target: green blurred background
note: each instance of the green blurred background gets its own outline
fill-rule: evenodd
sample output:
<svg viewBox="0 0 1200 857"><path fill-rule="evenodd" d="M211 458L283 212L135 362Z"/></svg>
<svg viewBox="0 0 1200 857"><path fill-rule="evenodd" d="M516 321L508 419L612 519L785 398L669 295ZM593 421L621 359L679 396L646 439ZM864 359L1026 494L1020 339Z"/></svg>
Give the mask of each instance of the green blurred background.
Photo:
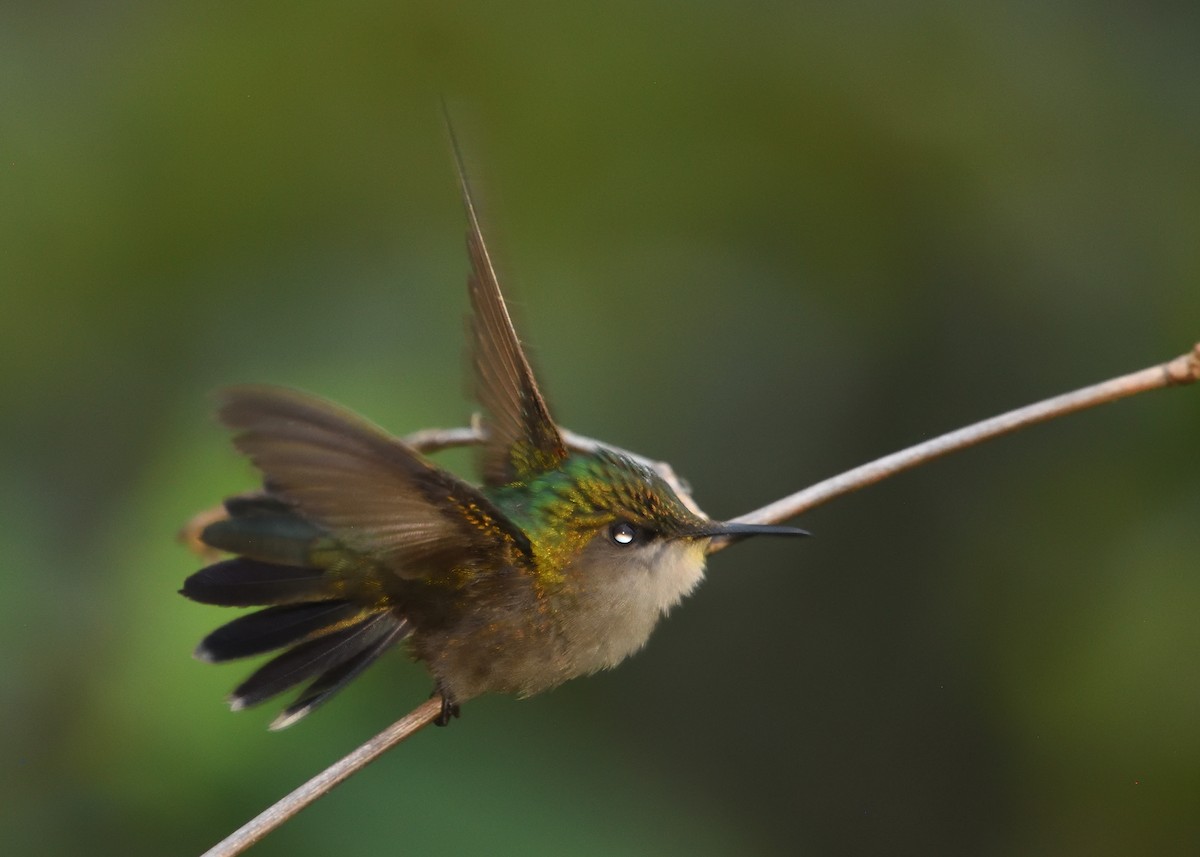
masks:
<svg viewBox="0 0 1200 857"><path fill-rule="evenodd" d="M437 104L454 104L521 324L559 418L571 428L674 462L712 515L731 516L873 457L989 414L1175 356L1200 336L1200 16L1194 3L642 3L5 4L0 14L0 394L2 423L0 842L6 854L193 855L426 697L422 670L392 655L311 720L279 735L264 731L274 708L231 715L221 701L248 666L208 667L189 657L196 640L232 613L188 603L174 592L197 563L173 538L185 518L255 481L212 418L210 390L244 380L293 384L347 404L397 432L463 423L464 223ZM714 558L709 580L627 665L531 701L480 699L448 730L426 730L272 836L254 854L854 855L859 854L1195 854L1200 843L1200 389L1158 393L1064 420L935 464L804 516L812 541L751 543Z"/></svg>

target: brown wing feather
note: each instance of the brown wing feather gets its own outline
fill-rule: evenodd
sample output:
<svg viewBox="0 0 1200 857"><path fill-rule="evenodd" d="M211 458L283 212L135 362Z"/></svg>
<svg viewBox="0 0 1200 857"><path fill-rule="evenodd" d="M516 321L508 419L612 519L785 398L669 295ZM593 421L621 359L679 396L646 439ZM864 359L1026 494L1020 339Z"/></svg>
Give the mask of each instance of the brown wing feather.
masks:
<svg viewBox="0 0 1200 857"><path fill-rule="evenodd" d="M530 365L522 348L500 290L495 270L484 241L473 196L467 180L457 139L449 129L468 220L467 241L472 270L468 281L472 310L471 330L476 395L484 410L489 439L484 449L484 481L491 485L504 484L558 466L567 455L566 446L539 390Z"/></svg>
<svg viewBox="0 0 1200 857"><path fill-rule="evenodd" d="M221 420L236 432L233 443L259 467L271 489L351 549L374 559L401 576L411 578L470 565L487 557L505 556L512 564L528 565L531 561L531 547L522 532L476 489L443 470L373 424L316 397L276 387L247 386L228 389L222 393Z"/></svg>

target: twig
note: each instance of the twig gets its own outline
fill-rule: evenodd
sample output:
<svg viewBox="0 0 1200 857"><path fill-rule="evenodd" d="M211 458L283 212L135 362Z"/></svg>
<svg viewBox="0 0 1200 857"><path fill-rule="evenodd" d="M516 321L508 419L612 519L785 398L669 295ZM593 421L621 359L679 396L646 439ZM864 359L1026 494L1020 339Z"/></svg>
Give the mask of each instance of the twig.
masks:
<svg viewBox="0 0 1200 857"><path fill-rule="evenodd" d="M778 523L823 503L939 457L1023 427L1150 390L1200 381L1200 342L1191 351L1168 362L1030 405L946 434L838 475L735 519L747 523ZM434 697L287 796L205 853L202 857L234 857L361 768L432 721L440 711L441 701ZM408 444L424 452L477 444L485 437L477 424L467 428L425 430L404 438ZM580 450L615 449L597 441L563 431L569 447ZM666 464L633 456L663 474L684 497L689 493ZM727 544L714 540L709 553L722 549Z"/></svg>
<svg viewBox="0 0 1200 857"><path fill-rule="evenodd" d="M441 697L433 697L346 756L277 802L204 853L201 857L230 857L240 854L284 822L387 751L430 723L439 715L442 705Z"/></svg>
<svg viewBox="0 0 1200 857"><path fill-rule="evenodd" d="M1192 350L1170 361L1017 409L942 435L832 477L735 519L739 523L779 523L839 496L850 493L945 455L1034 424L1152 390L1192 383L1200 379L1200 342ZM708 553L714 553L729 545L729 540L713 540Z"/></svg>

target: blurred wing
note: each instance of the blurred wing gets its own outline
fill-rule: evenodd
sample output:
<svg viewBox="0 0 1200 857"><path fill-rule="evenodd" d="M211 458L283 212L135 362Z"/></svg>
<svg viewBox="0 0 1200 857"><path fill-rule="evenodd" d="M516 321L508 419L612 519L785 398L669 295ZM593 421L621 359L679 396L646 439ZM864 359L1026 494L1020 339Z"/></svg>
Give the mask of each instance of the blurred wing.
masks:
<svg viewBox="0 0 1200 857"><path fill-rule="evenodd" d="M271 491L295 506L302 515L323 528L349 548L376 561L403 577L412 578L500 557L517 566L531 564L531 548L524 534L476 489L438 467L374 425L323 400L286 389L264 386L245 386L224 390L219 417L235 434L233 444L261 470Z"/></svg>
<svg viewBox="0 0 1200 857"><path fill-rule="evenodd" d="M491 485L506 484L558 466L567 455L566 445L550 415L519 341L500 289L494 268L483 238L473 197L467 179L459 146L451 127L450 134L468 220L467 241L471 264L469 290L472 308L471 330L476 397L484 409L489 438L484 448L483 474L485 483Z"/></svg>

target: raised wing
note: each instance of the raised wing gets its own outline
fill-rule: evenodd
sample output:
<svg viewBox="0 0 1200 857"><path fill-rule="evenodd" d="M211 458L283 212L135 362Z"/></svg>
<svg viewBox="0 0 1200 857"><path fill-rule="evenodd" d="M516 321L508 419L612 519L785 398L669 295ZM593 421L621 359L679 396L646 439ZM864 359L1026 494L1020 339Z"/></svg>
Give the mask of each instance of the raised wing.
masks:
<svg viewBox="0 0 1200 857"><path fill-rule="evenodd" d="M475 203L468 183L458 142L450 128L450 135L468 220L467 242L471 264L471 272L468 283L472 310L471 328L475 394L484 411L485 423L489 436L484 446L483 475L486 485L500 485L526 478L559 465L567 455L566 445L547 408L520 343L500 290L495 270L483 239Z"/></svg>
<svg viewBox="0 0 1200 857"><path fill-rule="evenodd" d="M532 550L524 534L476 489L443 470L373 424L319 398L281 388L266 386L243 386L224 390L219 417L235 434L233 444L261 470L269 489L355 552L366 555L405 579L472 567L486 558L527 566L532 564Z"/></svg>

